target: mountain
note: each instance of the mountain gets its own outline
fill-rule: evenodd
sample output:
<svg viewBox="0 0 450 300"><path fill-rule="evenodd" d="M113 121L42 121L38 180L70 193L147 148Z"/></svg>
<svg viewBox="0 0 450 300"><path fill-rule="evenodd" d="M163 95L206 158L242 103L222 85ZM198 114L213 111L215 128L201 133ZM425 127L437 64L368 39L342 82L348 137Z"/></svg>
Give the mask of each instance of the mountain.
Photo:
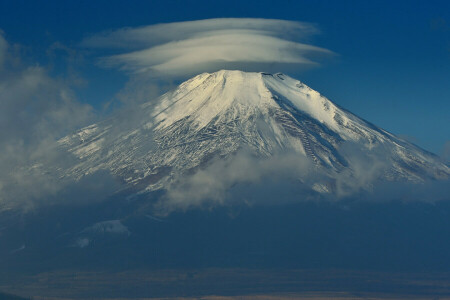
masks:
<svg viewBox="0 0 450 300"><path fill-rule="evenodd" d="M59 140L59 147L74 154L57 153L56 162L34 164L32 171L47 180L39 181L55 189L49 195L36 192L36 204L23 210L8 209L0 211L0 286L5 291L48 298L62 296L83 299L98 297L159 297L230 293L230 286L244 287L251 294L279 291L290 293L310 287L335 291L336 283L349 282L348 272L339 282L328 276L330 270L375 270L378 274L369 288L389 294L394 286L389 283L382 291L378 279L380 270L402 272L414 270L418 274L437 274L437 284L428 286L434 291L450 266L450 219L450 205L447 181L437 181L428 189L428 179L448 179L450 170L439 158L355 116L295 79L282 74L248 73L237 71L221 71L211 74L205 73L188 80L172 91L141 105L123 110L107 119L82 129ZM423 201L367 201L365 192L339 201L303 201L310 199L333 199L340 196L340 184L362 181L369 187L377 179L395 182L385 187L407 187L410 194ZM260 290L261 281L270 282L257 274L250 278L249 271L261 269L272 274L274 270L294 270L289 277L280 273L283 283ZM377 189L382 199L409 200L385 189ZM210 280L210 270L215 270L239 281ZM313 269L321 270L319 284L311 283L309 275ZM299 282L297 269L305 269L307 287ZM398 289L410 293L413 287L399 283ZM357 282L355 290L367 289L367 276L362 285ZM235 272L246 276L251 284L238 280ZM118 185L111 179L121 179L125 185ZM424 182L425 189L415 188ZM109 276L117 271L120 277Z"/></svg>
<svg viewBox="0 0 450 300"><path fill-rule="evenodd" d="M345 173L356 177L355 152L348 151L348 144L358 148L359 153L383 163L385 167L379 177L386 180L420 182L427 179L446 179L450 173L450 168L436 156L360 118L339 106L301 82L281 73L273 74L223 70L213 73L204 73L186 81L173 90L152 101L143 104L133 111L128 111L82 129L60 140L59 145L74 154L79 161L63 174L79 179L104 168L131 186L139 190L153 191L167 187L177 174L190 174L207 165L215 158L229 158L243 148L254 157L265 158L281 153L289 152L306 159L318 169L335 177Z"/></svg>

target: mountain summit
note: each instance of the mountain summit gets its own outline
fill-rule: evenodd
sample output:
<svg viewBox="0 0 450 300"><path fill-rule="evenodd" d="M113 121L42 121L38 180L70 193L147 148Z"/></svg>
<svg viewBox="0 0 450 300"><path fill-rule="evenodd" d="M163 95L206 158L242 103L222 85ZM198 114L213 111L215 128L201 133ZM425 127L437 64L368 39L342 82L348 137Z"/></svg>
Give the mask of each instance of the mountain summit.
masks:
<svg viewBox="0 0 450 300"><path fill-rule="evenodd" d="M426 179L448 178L450 170L438 157L375 126L340 107L319 93L299 81L281 73L273 74L223 70L213 73L204 73L186 81L173 90L163 95L155 101L142 104L137 112L121 114L97 124L92 125L60 140L60 145L74 154L80 160L67 173L78 178L104 168L130 185L142 190L155 190L163 188L172 180L175 174L189 174L207 165L215 157L227 158L243 148L253 156L263 158L288 151L308 160L319 169L336 174L343 172L354 172L354 154L350 151L344 151L348 145L356 145L364 155L382 160L386 166L380 179L393 180L422 181Z"/></svg>

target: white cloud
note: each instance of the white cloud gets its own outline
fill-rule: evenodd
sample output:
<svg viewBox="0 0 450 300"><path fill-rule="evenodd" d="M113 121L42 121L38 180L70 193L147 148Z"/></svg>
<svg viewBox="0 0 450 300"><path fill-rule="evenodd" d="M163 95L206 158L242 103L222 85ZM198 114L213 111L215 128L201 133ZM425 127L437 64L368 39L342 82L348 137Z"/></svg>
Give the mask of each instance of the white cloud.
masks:
<svg viewBox="0 0 450 300"><path fill-rule="evenodd" d="M105 221L96 223L93 225L84 229L83 232L89 232L101 234L125 234L129 236L130 232L126 226L122 224L123 223L119 220L108 220L110 221Z"/></svg>
<svg viewBox="0 0 450 300"><path fill-rule="evenodd" d="M124 49L125 53L108 56L101 59L102 64L112 67L118 66L125 70L140 73L153 73L158 76L179 77L189 76L203 72L211 72L221 69L231 69L238 68L245 71L264 71L270 69L281 71L286 68L309 66L318 64L312 59L317 56L328 56L333 53L326 49L310 45L297 40L306 40L312 35L318 33L318 29L312 24L291 21L264 19L210 19L205 20L154 25L138 28L126 28L93 36L84 40L81 45L88 47Z"/></svg>
<svg viewBox="0 0 450 300"><path fill-rule="evenodd" d="M127 227L119 220L109 220L107 221L99 222L92 225L83 229L79 234L79 235L71 245L71 246L75 247L84 248L88 246L93 242L100 240L105 237L126 238L132 234Z"/></svg>
<svg viewBox="0 0 450 300"><path fill-rule="evenodd" d="M217 159L204 168L200 169L190 176L180 175L168 188L165 195L160 200L156 207L158 212L163 215L174 210L184 210L194 207L224 205L244 202L250 205L256 203L260 204L267 203L273 204L294 201L298 201L300 196L303 200L311 198L311 187L316 180L324 178L320 170L313 165L310 160L296 152L281 153L266 158L254 156L243 150L226 159Z"/></svg>
<svg viewBox="0 0 450 300"><path fill-rule="evenodd" d="M81 248L85 248L86 247L90 244L90 240L87 238L80 238L75 241L74 246Z"/></svg>
<svg viewBox="0 0 450 300"><path fill-rule="evenodd" d="M135 28L125 28L114 31L98 34L85 39L81 44L87 47L120 48L135 48L146 47L178 40L189 38L204 33L213 31L238 29L245 30L258 30L266 32L269 34L280 36L288 36L305 37L319 32L315 25L308 23L270 19L240 18L218 18L216 19L210 19L194 21L178 22L152 25Z"/></svg>

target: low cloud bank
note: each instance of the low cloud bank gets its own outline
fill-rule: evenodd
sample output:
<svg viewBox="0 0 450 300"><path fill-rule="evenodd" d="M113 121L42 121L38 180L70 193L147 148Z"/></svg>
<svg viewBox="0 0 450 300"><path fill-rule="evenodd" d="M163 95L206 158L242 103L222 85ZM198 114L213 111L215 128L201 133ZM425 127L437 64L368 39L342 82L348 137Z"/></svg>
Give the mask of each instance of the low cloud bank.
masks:
<svg viewBox="0 0 450 300"><path fill-rule="evenodd" d="M246 71L283 71L289 68L301 69L310 67L318 64L316 58L330 56L334 54L329 50L308 44L310 37L320 32L314 24L284 20L239 18L224 18L153 25L136 28L125 28L110 32L98 34L85 39L80 45L90 48L117 49L123 53L103 57L101 62L104 66L121 68L134 73L150 73L156 76L175 77L185 77L204 72L211 72L223 69L232 69L236 68Z"/></svg>
<svg viewBox="0 0 450 300"><path fill-rule="evenodd" d="M445 200L450 200L450 180L416 183L404 181L391 182L380 179L390 166L375 149L370 154L364 153L358 145L352 144L343 145L343 151L353 154L350 169L342 172L331 171L314 165L311 160L295 152L285 152L267 158L255 157L244 151L239 152L234 156L227 159L217 160L211 163L206 167L189 176L180 176L169 186L165 194L156 205L156 209L162 216L178 210L186 210L197 207L210 208L236 204L259 205L272 205L306 201L369 201L373 202L394 201L412 202L417 201L435 202Z"/></svg>
<svg viewBox="0 0 450 300"><path fill-rule="evenodd" d="M232 187L238 185L244 185L259 184L269 179L274 183L279 183L286 180L293 180L301 184L297 179L302 175L308 174L308 180L313 180L314 175L317 171L308 159L293 153L267 158L257 158L245 152L241 152L230 158L217 160L190 176L180 176L168 189L166 194L158 205L163 209L185 209L195 206L200 206L206 203L223 205L232 198ZM245 195L240 196L234 195L237 196L236 201L247 200Z"/></svg>

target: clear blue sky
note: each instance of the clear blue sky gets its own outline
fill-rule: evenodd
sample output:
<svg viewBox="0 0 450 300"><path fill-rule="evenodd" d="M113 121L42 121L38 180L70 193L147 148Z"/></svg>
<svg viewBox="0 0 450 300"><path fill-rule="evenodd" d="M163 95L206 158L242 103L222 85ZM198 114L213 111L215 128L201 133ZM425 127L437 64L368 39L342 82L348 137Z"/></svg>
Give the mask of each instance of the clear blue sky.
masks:
<svg viewBox="0 0 450 300"><path fill-rule="evenodd" d="M276 1L272 0L248 1L42 1L17 1L0 0L0 28L9 42L22 44L31 61L36 61L44 65L49 63L48 48L56 41L74 49L84 37L101 31L161 23L224 17L246 17L283 19L316 23L323 33L314 38L313 44L335 51L339 57L325 63L319 68L305 72L290 74L317 90L335 102L362 117L396 134L405 136L423 148L440 154L446 142L450 140L450 1ZM80 76L87 80L87 86L76 91L80 99L97 107L123 87L127 79L123 72L100 69L87 55L87 60L79 68Z"/></svg>

